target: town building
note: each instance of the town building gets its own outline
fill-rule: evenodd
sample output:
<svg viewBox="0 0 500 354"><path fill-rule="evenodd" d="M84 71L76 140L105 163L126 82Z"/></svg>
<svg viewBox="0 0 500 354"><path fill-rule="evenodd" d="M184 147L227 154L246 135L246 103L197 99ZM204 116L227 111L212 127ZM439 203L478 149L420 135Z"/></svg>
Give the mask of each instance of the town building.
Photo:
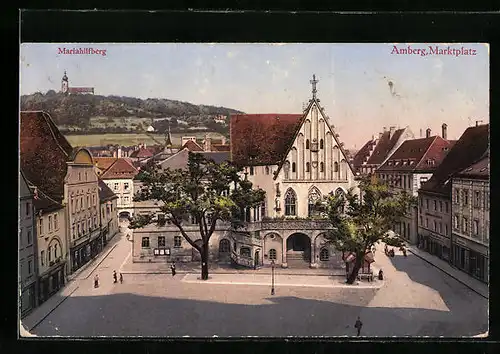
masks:
<svg viewBox="0 0 500 354"><path fill-rule="evenodd" d="M119 231L117 207L118 196L109 188L103 180L99 179L98 184L99 196L101 219L101 230L103 238L103 246L107 244Z"/></svg>
<svg viewBox="0 0 500 354"><path fill-rule="evenodd" d="M388 131L386 127L383 127L383 132L379 133L378 137L373 136L353 157L353 167L356 173L362 175L369 175L386 162L389 157L407 140L414 139L414 135L408 126L397 130L395 126L391 126Z"/></svg>
<svg viewBox="0 0 500 354"><path fill-rule="evenodd" d="M70 87L69 84L69 80L65 70L61 83L61 91L62 93L67 95L84 94L94 94L94 87Z"/></svg>
<svg viewBox="0 0 500 354"><path fill-rule="evenodd" d="M457 173L469 167L486 153L489 146L489 125L478 125L466 129L460 138L454 145L428 181L422 184L418 192L419 201L418 236L418 246L428 252L450 262L453 260L452 237L452 176Z"/></svg>
<svg viewBox="0 0 500 354"><path fill-rule="evenodd" d="M133 180L139 171L131 164L128 159L122 158L118 158L99 176L111 190L118 196L117 205L115 212L122 217L127 218L132 217L134 213L134 203L133 199L134 195L134 185Z"/></svg>
<svg viewBox="0 0 500 354"><path fill-rule="evenodd" d="M490 186L489 179L489 150L481 159L463 170L453 175L451 184L453 196L452 209L452 223L453 227L452 240L453 265L485 283L489 283L489 259L490 197L489 190Z"/></svg>
<svg viewBox="0 0 500 354"><path fill-rule="evenodd" d="M273 262L284 267L346 267L341 253L325 242L324 234L328 224L316 214L313 207L318 199L331 193L343 194L352 188L355 194L359 192L353 169L346 157L343 145L316 97L316 80L313 76L313 96L303 114L244 114L232 115L230 119L230 146L229 159L243 169L242 177L251 181L255 187L266 191L266 199L262 205L245 211L245 227L238 231L231 229L229 225L219 222L210 243L210 257L215 260L252 267ZM167 223L161 227L153 225L133 231L133 261L138 262L163 262L173 259L188 261L197 260L198 254L182 237L176 227ZM185 149L163 162L162 166L172 168L186 166L189 149ZM136 214L157 212L159 206L151 202L136 203ZM184 226L186 231L198 243L198 225L191 221Z"/></svg>
<svg viewBox="0 0 500 354"><path fill-rule="evenodd" d="M442 136L431 136L431 130L427 129L425 138L413 139L404 141L400 146L376 171L376 175L378 179L386 182L389 186L392 192L400 192L404 191L413 196L417 197L420 186L431 177L433 173L453 146L454 141L446 140L446 125L443 124ZM413 244L418 243L418 205L410 209L408 213L392 230L398 234L406 240Z"/></svg>
<svg viewBox="0 0 500 354"><path fill-rule="evenodd" d="M34 228L34 196L33 192L30 188L24 174L20 171L19 186L19 208L18 212L19 226L18 252L19 261L18 259L19 268L18 272L20 300L19 304L21 317L23 317L37 306L37 274L38 270L37 263L37 259L36 236Z"/></svg>

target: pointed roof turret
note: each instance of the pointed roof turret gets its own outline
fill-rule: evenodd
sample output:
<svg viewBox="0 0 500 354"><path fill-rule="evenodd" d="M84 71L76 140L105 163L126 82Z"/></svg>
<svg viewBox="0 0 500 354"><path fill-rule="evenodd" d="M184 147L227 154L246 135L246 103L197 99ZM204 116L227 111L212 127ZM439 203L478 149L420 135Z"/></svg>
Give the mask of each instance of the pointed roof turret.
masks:
<svg viewBox="0 0 500 354"><path fill-rule="evenodd" d="M168 148L172 147L172 142L170 128L170 122L168 125L168 131L166 135L165 142L165 147L169 147Z"/></svg>
<svg viewBox="0 0 500 354"><path fill-rule="evenodd" d="M68 77L67 76L66 71L64 71L64 74L62 78L63 81L68 81Z"/></svg>

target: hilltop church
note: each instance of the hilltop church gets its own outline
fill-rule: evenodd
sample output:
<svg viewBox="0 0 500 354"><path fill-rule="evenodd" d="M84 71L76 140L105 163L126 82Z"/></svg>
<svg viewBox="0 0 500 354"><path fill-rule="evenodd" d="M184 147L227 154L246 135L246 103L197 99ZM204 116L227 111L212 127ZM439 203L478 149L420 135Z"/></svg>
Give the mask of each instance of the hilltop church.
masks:
<svg viewBox="0 0 500 354"><path fill-rule="evenodd" d="M330 193L344 194L352 188L359 193L354 171L346 156L343 144L316 96L317 79L313 75L312 86L312 97L302 114L246 114L232 115L230 119L230 135L231 147L226 159L243 168L243 177L251 181L255 187L259 187L266 191L266 200L261 206L247 211L246 216L247 225L244 230L232 231L227 224L219 223L210 241L210 257L221 262L230 261L234 264L252 267L273 262L284 267L310 267L335 268L343 266L342 255L326 242L323 238L327 223L314 215L313 206L318 199ZM198 257L197 252L181 237L177 228L168 224L164 227L150 226L134 230L134 247L133 258L135 262L165 262L163 258L190 261ZM187 162L187 154L183 150L162 163L162 167L178 168ZM136 205L136 213L149 212L152 206ZM186 231L196 240L197 224L192 227L186 226Z"/></svg>

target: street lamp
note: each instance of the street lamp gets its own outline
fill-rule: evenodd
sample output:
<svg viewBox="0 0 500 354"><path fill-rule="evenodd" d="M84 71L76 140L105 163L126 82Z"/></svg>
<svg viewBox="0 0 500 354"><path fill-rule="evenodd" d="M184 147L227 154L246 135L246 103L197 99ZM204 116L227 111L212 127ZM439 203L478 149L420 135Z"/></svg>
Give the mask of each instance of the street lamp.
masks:
<svg viewBox="0 0 500 354"><path fill-rule="evenodd" d="M272 271L272 280L271 295L274 295L275 294L274 281L274 274L275 264L274 260L271 261Z"/></svg>

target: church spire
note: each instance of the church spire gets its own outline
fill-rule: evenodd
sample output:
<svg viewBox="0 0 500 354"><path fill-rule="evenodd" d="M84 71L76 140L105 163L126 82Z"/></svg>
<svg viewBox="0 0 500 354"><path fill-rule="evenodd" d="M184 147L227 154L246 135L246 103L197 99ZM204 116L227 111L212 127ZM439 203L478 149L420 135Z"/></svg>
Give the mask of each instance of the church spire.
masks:
<svg viewBox="0 0 500 354"><path fill-rule="evenodd" d="M170 128L170 121L168 124L168 131L166 135L165 143L165 147L169 147L168 148L172 147L172 142Z"/></svg>
<svg viewBox="0 0 500 354"><path fill-rule="evenodd" d="M317 94L316 84L317 84L319 80L316 80L315 74L313 74L313 79L309 81L312 85L312 89L313 99L316 99L316 92Z"/></svg>

